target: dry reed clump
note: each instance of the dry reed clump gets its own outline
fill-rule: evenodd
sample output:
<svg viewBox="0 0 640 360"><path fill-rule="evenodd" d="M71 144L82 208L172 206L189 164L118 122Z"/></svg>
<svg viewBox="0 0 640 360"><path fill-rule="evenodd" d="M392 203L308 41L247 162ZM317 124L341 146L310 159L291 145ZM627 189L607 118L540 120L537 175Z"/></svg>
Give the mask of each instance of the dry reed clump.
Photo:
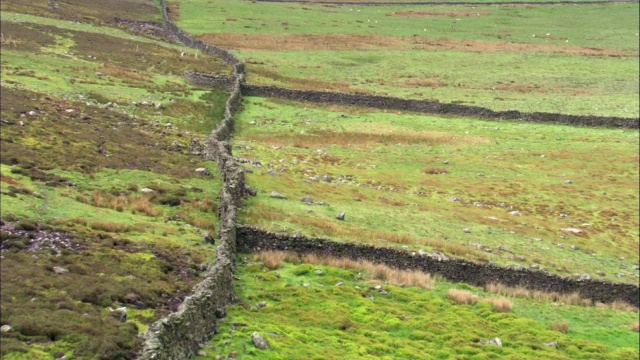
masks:
<svg viewBox="0 0 640 360"><path fill-rule="evenodd" d="M569 329L569 323L566 321L561 321L559 322L553 323L549 325L549 328L552 330L561 332L565 334L568 333Z"/></svg>
<svg viewBox="0 0 640 360"><path fill-rule="evenodd" d="M513 308L513 304L509 299L503 298L490 298L483 301L486 302L492 305L495 310L499 312L511 312Z"/></svg>
<svg viewBox="0 0 640 360"><path fill-rule="evenodd" d="M210 219L206 218L199 217L195 217L195 218L186 220L188 223L198 228L207 230L212 231L216 230L216 225L214 221Z"/></svg>
<svg viewBox="0 0 640 360"><path fill-rule="evenodd" d="M457 304L464 304L469 305L474 304L478 301L479 297L468 291L456 289L449 289L446 294L447 298Z"/></svg>
<svg viewBox="0 0 640 360"><path fill-rule="evenodd" d="M387 282L388 284L405 287L406 286L415 286L430 290L435 286L435 280L428 274L417 271L409 271L394 269L382 264L376 264L371 262L359 260L358 261L346 258L325 257L312 254L308 254L300 257L294 253L278 251L264 251L257 254L256 258L264 263L266 267L273 270L281 267L284 261L295 263L305 263L328 266L338 268L356 270L367 274L375 279Z"/></svg>
<svg viewBox="0 0 640 360"><path fill-rule="evenodd" d="M155 206L151 203L147 197L143 196L134 196L129 198L131 210L135 212L140 212L153 217L158 216L159 212L155 208Z"/></svg>
<svg viewBox="0 0 640 360"><path fill-rule="evenodd" d="M324 257L312 254L308 254L303 257L303 262L307 263L324 265L339 268L357 270L369 274L372 278L383 281L389 284L403 287L408 286L415 286L430 290L434 288L435 284L435 280L429 274L417 271L411 271L395 269L385 265L373 263L368 261L358 260L358 261L346 258L342 258Z"/></svg>
<svg viewBox="0 0 640 360"><path fill-rule="evenodd" d="M609 304L599 303L601 302L595 303L588 299L581 297L579 293L563 294L555 292L548 292L536 290L532 290L522 286L516 287L509 287L500 283L492 283L485 285L484 290L498 295L522 298L526 298L543 301L562 303L567 305L588 306L594 306L614 309L624 311L638 311L638 309L629 303L621 301L615 301Z"/></svg>
<svg viewBox="0 0 640 360"><path fill-rule="evenodd" d="M257 260L261 261L268 269L273 270L281 268L286 257L288 253L279 251L263 251L256 255Z"/></svg>
<svg viewBox="0 0 640 360"><path fill-rule="evenodd" d="M640 332L640 322L636 322L630 326L630 328L631 330L636 332Z"/></svg>

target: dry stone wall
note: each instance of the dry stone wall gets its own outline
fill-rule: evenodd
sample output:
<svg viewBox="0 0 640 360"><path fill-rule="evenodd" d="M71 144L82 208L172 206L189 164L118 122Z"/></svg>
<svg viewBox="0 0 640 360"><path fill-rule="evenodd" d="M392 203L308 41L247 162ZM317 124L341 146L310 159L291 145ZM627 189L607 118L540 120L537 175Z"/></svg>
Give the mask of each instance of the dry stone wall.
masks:
<svg viewBox="0 0 640 360"><path fill-rule="evenodd" d="M440 274L449 280L479 285L497 280L511 286L522 285L532 288L566 293L576 291L593 300L606 302L623 300L638 306L638 286L590 281L581 282L534 271L508 269L458 260L438 261L395 249L333 242L325 239L312 239L273 234L250 226L238 226L236 222L237 210L247 192L243 170L233 159L230 142L234 127L233 116L241 104L243 92L247 95L279 97L295 100L325 102L381 108L465 116L545 122L555 122L578 125L599 126L638 127L638 119L569 116L557 114L506 112L497 112L477 107L384 97L283 89L274 87L244 85L244 64L229 51L192 38L170 20L165 0L160 0L166 28L186 45L220 57L233 69L231 76L218 76L192 72L185 75L196 85L231 91L225 106L224 119L209 137L204 156L217 162L224 183L219 196L219 210L220 227L216 261L210 264L203 281L197 285L176 311L151 325L138 358L145 360L181 359L191 357L218 331L221 319L225 316L227 306L236 300L232 284L236 251L251 252L268 249L363 259L402 269L411 269Z"/></svg>
<svg viewBox="0 0 640 360"><path fill-rule="evenodd" d="M241 205L245 192L244 174L241 168L235 164L229 143L233 130L233 116L242 101L241 85L244 81L244 68L242 63L232 54L225 50L191 38L170 21L165 0L161 0L164 21L169 31L181 41L187 45L221 57L234 70L231 76L206 75L197 73L187 73L187 78L197 84L206 80L207 84L214 84L232 92L225 105L224 117L220 125L210 134L204 156L216 161L223 180L223 186L219 195L219 210L220 226L216 260L206 271L204 280L194 288L191 295L185 299L177 311L151 325L145 336L145 342L138 358L148 360L182 359L194 356L198 351L219 329L220 319L224 317L228 305L235 301L232 281L235 264L236 246L236 217L237 207Z"/></svg>
<svg viewBox="0 0 640 360"><path fill-rule="evenodd" d="M342 257L358 260L365 260L399 269L420 271L440 275L451 282L462 282L478 286L482 286L493 282L500 282L509 286L525 286L531 289L564 293L578 292L583 297L596 301L608 303L618 300L624 301L639 307L639 287L634 285L591 280L580 281L543 272L526 269L516 270L488 264L481 264L458 259L440 260L392 248L337 242L326 239L313 239L300 236L295 237L284 234L273 234L253 226L239 225L237 229L238 252L249 253L264 250L275 250L290 251L302 254L314 254L323 256Z"/></svg>
<svg viewBox="0 0 640 360"><path fill-rule="evenodd" d="M633 118L608 117L535 112L527 113L516 111L495 111L490 109L474 106L446 103L441 103L434 101L405 99L383 96L350 94L307 90L296 90L270 86L249 85L245 84L242 88L242 93L246 96L274 97L292 100L325 103L332 103L349 106L356 106L417 112L440 115L449 115L485 119L511 120L540 123L552 123L579 126L596 126L626 128L638 128L640 119Z"/></svg>

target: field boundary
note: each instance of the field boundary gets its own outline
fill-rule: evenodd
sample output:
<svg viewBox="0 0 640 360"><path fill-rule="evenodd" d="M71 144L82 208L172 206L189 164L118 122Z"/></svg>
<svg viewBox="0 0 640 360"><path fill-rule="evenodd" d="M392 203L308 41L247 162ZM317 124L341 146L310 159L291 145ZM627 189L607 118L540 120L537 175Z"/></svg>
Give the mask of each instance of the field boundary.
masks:
<svg viewBox="0 0 640 360"><path fill-rule="evenodd" d="M524 5L529 6L570 5L592 5L615 4L639 3L639 0L619 0L609 1L605 0L585 1L542 1L538 2L532 1L509 1L501 2L497 1L491 2L466 2L462 1L450 2L423 1L419 2L356 2L352 1L348 2L332 1L315 1L293 0L255 0L258 2L281 3L295 3L307 5L325 5L348 6L422 6L426 5L435 6L513 6Z"/></svg>
<svg viewBox="0 0 640 360"><path fill-rule="evenodd" d="M208 265L204 280L195 286L190 296L185 299L177 311L153 323L145 335L142 349L139 354L138 359L149 360L180 359L194 356L219 329L220 321L226 314L226 307L237 300L233 288L233 273L235 269L236 243L236 213L246 193L243 169L236 164L231 153L230 139L234 129L234 115L242 101L241 86L244 81L244 64L232 54L224 49L191 38L170 20L166 0L161 0L160 4L164 22L169 32L186 45L217 56L234 69L231 77L210 76L208 81L216 81L230 88L231 93L226 102L223 120L215 130L210 134L205 151L205 158L216 161L224 182L219 197L218 216L220 220L219 237L215 262Z"/></svg>
<svg viewBox="0 0 640 360"><path fill-rule="evenodd" d="M632 284L617 283L595 280L586 280L582 281L528 269L514 269L488 264L483 264L457 259L443 260L394 248L339 242L326 239L272 233L254 226L238 225L237 230L238 251L244 253L252 253L267 250L291 251L300 254L307 254L369 261L382 264L401 270L415 270L432 274L437 274L449 281L466 283L477 286L482 286L498 282L510 287L523 286L529 289L566 294L577 292L584 298L596 302L611 303L615 301L624 301L636 307L640 306L640 288Z"/></svg>

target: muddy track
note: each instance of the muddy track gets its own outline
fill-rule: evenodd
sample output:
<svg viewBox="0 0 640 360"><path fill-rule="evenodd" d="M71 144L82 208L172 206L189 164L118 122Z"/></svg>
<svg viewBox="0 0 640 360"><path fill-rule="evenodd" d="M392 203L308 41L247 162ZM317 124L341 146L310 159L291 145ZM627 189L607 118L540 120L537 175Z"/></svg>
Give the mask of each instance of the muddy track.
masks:
<svg viewBox="0 0 640 360"><path fill-rule="evenodd" d="M294 3L308 5L323 5L346 6L477 6L538 6L561 5L591 5L614 4L639 3L638 0L592 1L546 1L542 2L526 1L484 2L438 2L432 1L422 2L355 2L323 1L269 0L255 0L259 2L284 3Z"/></svg>

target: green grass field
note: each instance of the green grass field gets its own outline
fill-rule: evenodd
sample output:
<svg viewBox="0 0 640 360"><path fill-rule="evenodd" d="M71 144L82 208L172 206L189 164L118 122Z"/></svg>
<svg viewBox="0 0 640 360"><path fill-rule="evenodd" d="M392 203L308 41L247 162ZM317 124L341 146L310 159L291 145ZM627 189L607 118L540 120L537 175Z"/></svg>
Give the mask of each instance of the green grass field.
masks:
<svg viewBox="0 0 640 360"><path fill-rule="evenodd" d="M195 0L175 2L179 7L179 24L188 31L212 43L232 49L248 63L248 79L250 83L276 85L293 88L385 95L468 104L499 110L543 111L575 114L638 117L638 109L638 71L638 4L567 6L464 7L430 6L426 7L350 6L329 7L303 4L263 3Z"/></svg>
<svg viewBox="0 0 640 360"><path fill-rule="evenodd" d="M239 270L236 288L243 301L231 309L220 332L205 350L207 354L196 359L211 359L218 355L241 359L487 359L495 358L514 359L631 359L637 356L638 336L629 327L637 318L637 313L593 307L589 308L514 298L506 300L514 305L511 312L499 312L486 301L497 296L468 286L437 281L432 291L415 286L403 287L393 285L366 272L297 262L285 262L280 269L268 269L251 256L242 256L246 263ZM446 296L451 288L468 291L481 299L471 305L458 304ZM268 340L273 350L258 350L251 341L252 332L258 332ZM556 322L567 322L569 330L566 334L549 329ZM478 344L494 337L501 338L502 346ZM557 342L558 348L543 344Z"/></svg>
<svg viewBox="0 0 640 360"><path fill-rule="evenodd" d="M246 98L243 112L237 116L236 155L261 163L262 167L245 165L254 172L247 175L250 185L260 190L258 196L248 200L241 219L247 223L260 225L274 231L300 232L312 236L389 246L402 246L413 250L442 251L446 254L509 265L539 266L564 276L605 271L604 279L637 283L637 272L632 269L638 261L638 132L548 125L435 117L343 107L330 107L257 98ZM308 205L300 200L304 195L326 205ZM288 195L286 200L269 197L272 190ZM341 212L347 213L345 222L334 219Z"/></svg>
<svg viewBox="0 0 640 360"><path fill-rule="evenodd" d="M191 86L183 75L190 70L230 75L231 69L218 59L175 43L162 29L158 1L6 0L0 5L1 101L0 172L0 325L10 325L0 333L0 354L3 359L134 359L148 325L178 308L216 255L218 193L222 185L215 163L202 158L207 135L220 123L228 93ZM244 158L248 184L259 191L241 210L240 221L274 231L431 252L482 262L537 268L565 276L591 275L594 279L638 283L639 131L600 129L454 118L246 97L237 118L233 155ZM218 0L171 1L172 15L185 29L206 40L233 49L248 64L248 82L306 89L381 94L508 109L638 117L638 5L421 7L403 6L325 6ZM509 290L510 297L417 274L409 276L419 287L406 285L402 274L370 267L358 269L289 258L283 265L265 267L251 255L240 255L235 287L241 301L231 309L220 334L204 350L208 359L219 355L262 359L323 358L465 358L633 359L638 357L637 313L624 304L585 306L583 299ZM273 351L256 351L249 338L257 330L271 342ZM499 336L504 346L479 344ZM111 309L127 307L127 320ZM283 192L288 199L270 198L271 191ZM511 304L513 310L498 312L500 304ZM457 304L465 297L474 299L470 305Z"/></svg>

